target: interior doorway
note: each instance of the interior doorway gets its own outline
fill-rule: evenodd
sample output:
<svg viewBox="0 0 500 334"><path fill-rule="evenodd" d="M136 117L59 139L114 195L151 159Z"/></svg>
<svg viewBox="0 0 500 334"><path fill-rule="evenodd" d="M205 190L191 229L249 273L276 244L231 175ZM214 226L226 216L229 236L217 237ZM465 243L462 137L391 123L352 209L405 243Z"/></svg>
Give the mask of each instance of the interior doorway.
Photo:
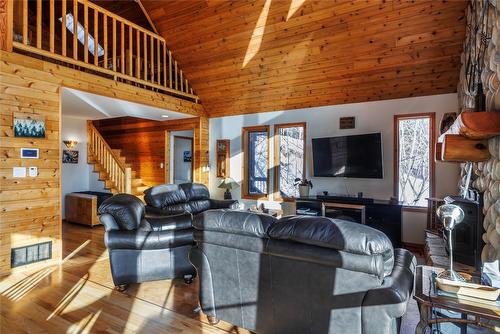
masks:
<svg viewBox="0 0 500 334"><path fill-rule="evenodd" d="M182 183L193 182L193 133L192 129L187 131L174 131L170 132L171 139L170 141L171 145L170 156L170 167L171 183L180 184Z"/></svg>

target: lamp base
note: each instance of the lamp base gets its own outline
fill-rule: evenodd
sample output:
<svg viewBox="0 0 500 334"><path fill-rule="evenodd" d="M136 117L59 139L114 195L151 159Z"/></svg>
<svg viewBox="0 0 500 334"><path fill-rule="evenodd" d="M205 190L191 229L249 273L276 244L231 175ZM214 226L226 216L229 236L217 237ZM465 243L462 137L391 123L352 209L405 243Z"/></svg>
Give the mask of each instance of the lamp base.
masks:
<svg viewBox="0 0 500 334"><path fill-rule="evenodd" d="M448 270L443 271L438 274L438 278L445 279L449 280L454 281L466 282L468 280L456 271L447 269Z"/></svg>
<svg viewBox="0 0 500 334"><path fill-rule="evenodd" d="M228 188L224 193L224 198L225 200L232 199L232 195L230 191L229 190Z"/></svg>

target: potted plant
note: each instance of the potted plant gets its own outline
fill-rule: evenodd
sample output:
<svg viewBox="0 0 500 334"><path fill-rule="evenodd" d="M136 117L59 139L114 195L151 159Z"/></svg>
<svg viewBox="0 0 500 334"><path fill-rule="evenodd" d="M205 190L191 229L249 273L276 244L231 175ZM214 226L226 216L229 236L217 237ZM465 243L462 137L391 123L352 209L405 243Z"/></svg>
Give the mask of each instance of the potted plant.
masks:
<svg viewBox="0 0 500 334"><path fill-rule="evenodd" d="M311 181L305 178L304 179L298 178L297 177L294 181L294 185L299 187L299 196L302 197L308 197L309 195L309 190L313 188L313 185Z"/></svg>

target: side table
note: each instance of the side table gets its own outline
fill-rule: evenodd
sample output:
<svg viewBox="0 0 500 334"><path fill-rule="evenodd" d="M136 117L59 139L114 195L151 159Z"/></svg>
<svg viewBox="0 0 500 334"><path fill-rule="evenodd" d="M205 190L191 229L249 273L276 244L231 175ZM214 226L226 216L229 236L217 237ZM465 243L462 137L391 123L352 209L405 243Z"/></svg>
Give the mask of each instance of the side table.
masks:
<svg viewBox="0 0 500 334"><path fill-rule="evenodd" d="M500 324L500 307L493 305L486 304L445 296L438 295L432 279L432 272L438 273L444 270L443 268L432 267L428 266L417 266L415 276L415 291L414 298L417 302L420 313L420 321L417 326L415 332L417 334L423 334L427 327L440 323L473 324L494 331L500 331L499 327L483 321L487 319ZM461 314L460 318L437 317L432 317L433 309L440 309L455 312Z"/></svg>

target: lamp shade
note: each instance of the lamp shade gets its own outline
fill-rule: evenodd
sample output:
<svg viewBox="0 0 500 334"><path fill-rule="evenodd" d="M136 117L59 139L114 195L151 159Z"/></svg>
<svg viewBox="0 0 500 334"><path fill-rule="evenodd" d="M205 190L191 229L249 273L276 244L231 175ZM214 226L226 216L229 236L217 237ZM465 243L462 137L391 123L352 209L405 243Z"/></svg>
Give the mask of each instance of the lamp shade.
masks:
<svg viewBox="0 0 500 334"><path fill-rule="evenodd" d="M218 188L230 190L235 189L239 187L239 185L235 180L230 177L226 177L228 178L223 179L221 183L219 184Z"/></svg>

